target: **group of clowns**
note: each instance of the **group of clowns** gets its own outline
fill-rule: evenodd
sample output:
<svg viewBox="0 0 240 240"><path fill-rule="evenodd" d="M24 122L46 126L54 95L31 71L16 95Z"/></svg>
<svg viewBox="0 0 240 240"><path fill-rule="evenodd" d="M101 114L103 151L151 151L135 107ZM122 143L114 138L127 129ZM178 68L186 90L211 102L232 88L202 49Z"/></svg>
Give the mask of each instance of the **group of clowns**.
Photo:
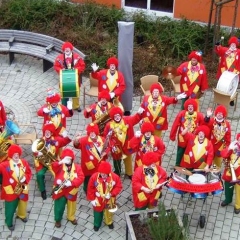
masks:
<svg viewBox="0 0 240 240"><path fill-rule="evenodd" d="M90 118L92 123L86 125L86 136L77 135L73 140L69 138L65 119L73 116L74 110L81 111L78 99L61 99L60 95L49 88L45 104L38 110L37 115L43 118L42 137L35 142L32 147L36 172L37 183L43 200L48 199L45 184L45 174L48 169L53 175L53 188L50 194L54 201L54 213L55 227L60 228L65 209L67 205L67 218L73 225L77 225L76 213L79 188L82 184L87 200L92 203L94 214L94 231L98 231L104 218L105 223L110 229L114 229L112 208L116 205L116 199L122 190L122 162L124 163L125 175L131 180L132 186L133 203L136 211L156 207L161 194L161 190L168 178L167 173L161 165L166 148L162 138L162 133L169 128L168 123L167 109L169 105L182 101L182 109L177 115L171 127L170 136L171 141L177 141L177 150L176 165L190 170L201 169L208 173L213 164L220 168L224 162L223 178L225 185L225 200L220 203L222 207L232 203L234 188L236 192L234 211L237 215L240 211L240 188L238 180L240 176L240 134L237 134L235 140L231 142L231 127L227 119L227 108L220 104L214 110L208 109L205 115L199 109L197 96L208 89L208 83L206 70L202 62L201 52L193 51L188 56L189 60L178 67L177 72L181 77L180 84L182 93L174 97L165 96L161 84L151 84L150 95L144 96L138 112L130 116L125 116L122 106L114 104L115 99L121 100L121 96L126 87L123 74L117 70L118 64L117 58L112 57L107 60L107 69L98 70L96 62L92 64L92 76L99 81L99 92L98 101L84 109L83 114L86 118ZM2 181L1 197L5 202L5 222L10 231L14 230L13 218L15 213L20 220L27 222L27 208L29 185L32 176L31 169L28 162L21 158L22 150L20 146L13 144L7 149L7 157L0 165L0 173ZM240 51L237 47L239 43L237 37L230 37L228 49L216 43L216 52L221 58L218 71L218 78L224 70L238 73L240 69ZM65 69L78 69L79 77L85 69L85 64L79 55L73 52L73 45L69 42L65 42L62 47L63 53L57 57L54 66L57 73ZM0 102L0 124L3 130L6 119L4 107ZM76 163L75 154L72 148L66 146L72 142L73 147L81 152L80 164ZM99 121L104 116L108 117L102 132L99 128ZM236 175L237 181L232 182L232 167ZM134 126L140 124L140 130L135 131Z"/></svg>

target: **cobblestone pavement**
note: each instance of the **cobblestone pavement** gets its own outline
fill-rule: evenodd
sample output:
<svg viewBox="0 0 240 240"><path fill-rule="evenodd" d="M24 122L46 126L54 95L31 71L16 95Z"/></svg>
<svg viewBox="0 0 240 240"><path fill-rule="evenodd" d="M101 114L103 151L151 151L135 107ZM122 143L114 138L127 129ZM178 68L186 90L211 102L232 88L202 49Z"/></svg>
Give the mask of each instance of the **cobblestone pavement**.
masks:
<svg viewBox="0 0 240 240"><path fill-rule="evenodd" d="M66 220L65 214L62 221L62 227L58 229L54 227L53 206L53 200L49 197L44 203L37 188L35 174L30 184L30 197L28 206L29 220L24 224L16 218L15 225L15 230L11 233L4 223L4 205L2 201L0 203L0 239L31 239L53 240L90 239L95 240L106 239L122 240L126 238L126 226L124 213L133 210L133 205L131 195L131 181L122 177L124 189L121 195L118 199L119 208L114 217L114 230L111 230L103 224L97 233L93 231L93 213L91 205L86 199L85 195L82 189L80 190L77 207L77 215L78 225L74 226ZM43 119L38 117L36 113L39 108L45 103L46 91L50 86L58 91L58 77L52 68L43 74L42 69L42 61L38 59L27 56L16 55L14 63L10 66L8 64L8 55L0 55L0 98L5 106L13 113L12 115L19 124L30 123L35 125L40 138ZM219 202L224 198L223 194L207 197L205 205L206 209L206 223L204 228L199 228L198 223L200 214L205 210L201 199L193 199L187 206L185 199L181 199L181 195L172 193L168 189L164 188L162 200L167 207L176 207L179 211L180 216L186 213L190 222L190 235L191 239L228 239L235 240L239 239L240 232L239 228L240 220L240 216L233 213L234 206L231 204L224 208L220 207ZM176 142L169 141L169 130L163 134L163 139L167 149L163 159L163 166L170 175L175 162L176 152ZM67 120L67 128L72 139L79 132L85 136L85 125L90 122L84 118L82 113L75 112L73 117ZM229 118L232 128L232 140L239 129L239 105L234 113L233 106L229 108ZM200 108L203 113L209 107L213 107L213 94L209 90L200 101ZM23 156L30 163L33 173L35 173L30 145L23 145ZM168 110L169 126L171 127L173 121L180 108L180 103L175 106L169 106ZM49 172L46 177L47 190L50 194L53 179ZM135 113L139 107L140 97L134 97L133 102L133 113ZM88 105L96 100L87 96L85 100ZM76 158L79 163L79 152L74 150L77 156ZM83 85L87 86L87 79L83 79ZM22 127L21 132L27 131L26 127ZM82 94L79 100L83 101Z"/></svg>

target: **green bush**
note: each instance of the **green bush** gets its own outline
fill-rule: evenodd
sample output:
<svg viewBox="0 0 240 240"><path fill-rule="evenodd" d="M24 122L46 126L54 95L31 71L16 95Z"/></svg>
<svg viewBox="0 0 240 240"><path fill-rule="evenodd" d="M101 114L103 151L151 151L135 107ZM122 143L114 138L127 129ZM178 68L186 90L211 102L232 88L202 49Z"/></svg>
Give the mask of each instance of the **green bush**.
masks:
<svg viewBox="0 0 240 240"><path fill-rule="evenodd" d="M189 53L193 50L199 50L203 51L206 35L207 27L195 23L184 19L178 21L167 17L157 17L153 15L149 16L140 11L131 15L123 10L119 10L115 6L109 7L104 6L91 2L84 4L72 4L68 1L46 0L2 0L2 4L0 8L0 28L24 30L36 32L52 36L60 39L64 41L71 41L74 45L88 56L86 60L87 67L86 73L90 71L91 63L96 62L103 69L106 65L106 60L113 55L117 55L117 44L118 34L117 21L135 21L135 35L134 50L133 69L134 81L138 86L140 77L146 74L155 74L160 75L164 66L171 65L178 66L181 62L186 60ZM212 59L209 59L213 43L209 40L207 50L204 54L204 60L211 71L212 70L208 63L212 63ZM143 35L144 42L141 44L136 43L136 36ZM210 39L212 39L213 33L213 29L210 30Z"/></svg>
<svg viewBox="0 0 240 240"><path fill-rule="evenodd" d="M149 218L148 222L148 226L152 237L155 240L187 240L188 238L188 234L187 225L189 224L185 223L182 227L179 223L178 216L176 211L172 209L167 211L164 205L164 204L160 202L159 207L158 216L156 217Z"/></svg>

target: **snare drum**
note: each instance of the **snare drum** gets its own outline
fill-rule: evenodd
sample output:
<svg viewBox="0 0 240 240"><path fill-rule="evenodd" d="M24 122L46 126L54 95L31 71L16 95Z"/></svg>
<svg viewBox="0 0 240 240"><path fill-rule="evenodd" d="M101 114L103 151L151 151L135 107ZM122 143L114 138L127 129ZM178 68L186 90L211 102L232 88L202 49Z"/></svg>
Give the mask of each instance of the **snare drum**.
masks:
<svg viewBox="0 0 240 240"><path fill-rule="evenodd" d="M80 92L78 80L78 70L76 69L70 69L68 70L60 70L60 90L61 98L78 97Z"/></svg>
<svg viewBox="0 0 240 240"><path fill-rule="evenodd" d="M194 175L189 176L188 181L192 184L203 184L207 182L207 180L205 176L204 175L195 173L196 174L192 174Z"/></svg>
<svg viewBox="0 0 240 240"><path fill-rule="evenodd" d="M232 73L234 72L224 71L220 77L218 81L218 83L216 89L221 91L233 97L233 96L237 90L238 86L239 78L238 74Z"/></svg>

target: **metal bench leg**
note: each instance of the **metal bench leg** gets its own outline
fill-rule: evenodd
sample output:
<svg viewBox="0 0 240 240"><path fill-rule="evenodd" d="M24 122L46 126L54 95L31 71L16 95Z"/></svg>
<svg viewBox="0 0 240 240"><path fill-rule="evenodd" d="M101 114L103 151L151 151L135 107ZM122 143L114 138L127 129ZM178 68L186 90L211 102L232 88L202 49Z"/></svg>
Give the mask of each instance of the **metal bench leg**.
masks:
<svg viewBox="0 0 240 240"><path fill-rule="evenodd" d="M9 65L11 65L14 59L14 52L9 52Z"/></svg>
<svg viewBox="0 0 240 240"><path fill-rule="evenodd" d="M51 68L53 67L53 63L48 61L44 59L43 60L43 72L45 72Z"/></svg>

